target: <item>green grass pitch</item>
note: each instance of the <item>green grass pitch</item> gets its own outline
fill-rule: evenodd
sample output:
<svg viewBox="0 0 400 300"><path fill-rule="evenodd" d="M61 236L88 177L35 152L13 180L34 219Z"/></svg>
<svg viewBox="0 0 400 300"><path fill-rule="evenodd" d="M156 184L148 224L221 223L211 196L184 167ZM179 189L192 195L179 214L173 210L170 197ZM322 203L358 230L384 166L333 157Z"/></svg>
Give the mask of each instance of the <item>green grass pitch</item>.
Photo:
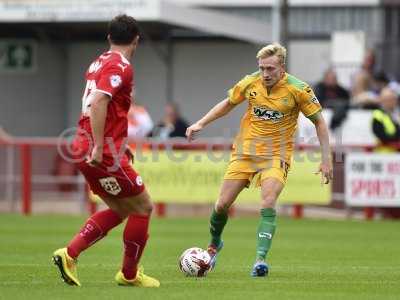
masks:
<svg viewBox="0 0 400 300"><path fill-rule="evenodd" d="M113 276L119 268L122 250L121 239L122 226L113 231L102 241L81 255L79 262L79 272L82 288L70 287L61 282L58 273L50 260L52 251L66 243L83 222L83 217L53 216L24 217L12 215L0 215L0 299L209 299L352 299L400 299L400 254L399 223L394 222L328 221L279 219L277 233L269 259L272 274L267 278L251 278L249 275L255 252L255 231L258 219L233 219L229 221L224 237L225 247L218 261L216 269L205 278L200 279L184 277L178 270L177 259L183 250L192 246L206 246L208 239L207 219L153 219L149 243L142 261L147 273L160 279L162 286L158 289L144 289L115 286Z"/></svg>

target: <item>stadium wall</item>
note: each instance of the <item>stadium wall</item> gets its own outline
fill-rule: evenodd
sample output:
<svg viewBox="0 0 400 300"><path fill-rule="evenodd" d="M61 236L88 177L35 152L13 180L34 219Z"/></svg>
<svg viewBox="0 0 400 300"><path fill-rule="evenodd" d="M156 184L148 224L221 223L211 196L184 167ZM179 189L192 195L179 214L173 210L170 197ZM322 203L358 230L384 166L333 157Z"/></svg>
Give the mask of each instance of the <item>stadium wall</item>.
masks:
<svg viewBox="0 0 400 300"><path fill-rule="evenodd" d="M297 40L291 42L288 50L289 56L288 63L289 61L289 69L292 74L310 84L315 84L321 80L324 72L331 66L331 40Z"/></svg>
<svg viewBox="0 0 400 300"><path fill-rule="evenodd" d="M189 122L196 120L218 101L224 98L228 89L245 74L251 73L257 69L255 54L259 46L230 41L204 41L187 40L174 42L173 85L174 99L166 99L166 66L149 43L143 43L139 49L134 62L135 67L136 97L139 104L146 105L155 123L162 118L164 105L167 100L177 101L181 106L182 113ZM2 92L2 106L7 108L0 110L0 126L4 127L12 134L19 136L56 136L69 126L75 126L81 107L81 99L84 86L84 73L90 62L108 46L104 42L72 42L67 44L52 44L44 43L38 44L37 55L37 68L33 74L0 74L0 88ZM318 80L324 69L329 65L330 51L330 41L295 41L291 43L289 63L291 72L303 79L312 83ZM242 104L232 114L206 129L204 137L221 136L229 138L235 134L242 114L246 107ZM312 69L307 63L313 61ZM155 45L159 47L164 47L160 44Z"/></svg>
<svg viewBox="0 0 400 300"><path fill-rule="evenodd" d="M1 108L0 111L0 126L2 126L13 135L26 136L55 136L63 129L66 123L66 99L65 95L66 89L65 85L67 61L65 58L66 53L63 49L54 45L47 43L37 44L36 59L36 70L33 72L0 73Z"/></svg>

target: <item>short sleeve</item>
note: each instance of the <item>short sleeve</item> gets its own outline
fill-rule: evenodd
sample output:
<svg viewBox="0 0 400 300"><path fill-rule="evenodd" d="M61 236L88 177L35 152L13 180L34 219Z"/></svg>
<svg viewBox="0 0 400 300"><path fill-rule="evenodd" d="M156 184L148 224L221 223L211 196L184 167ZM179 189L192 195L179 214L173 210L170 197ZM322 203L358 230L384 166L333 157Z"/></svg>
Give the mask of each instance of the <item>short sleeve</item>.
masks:
<svg viewBox="0 0 400 300"><path fill-rule="evenodd" d="M245 96L246 90L250 84L252 80L252 76L246 76L242 79L228 91L228 98L230 103L235 105L240 103L244 101L246 98Z"/></svg>
<svg viewBox="0 0 400 300"><path fill-rule="evenodd" d="M108 95L112 98L121 88L124 84L124 80L126 80L127 76L127 70L123 70L120 66L114 64L110 64L105 66L101 73L100 77L96 86L96 91L98 91Z"/></svg>
<svg viewBox="0 0 400 300"><path fill-rule="evenodd" d="M314 115L322 110L322 108L319 102L312 89L307 84L305 87L299 90L297 97L297 102L299 106L300 110L306 117L310 117Z"/></svg>

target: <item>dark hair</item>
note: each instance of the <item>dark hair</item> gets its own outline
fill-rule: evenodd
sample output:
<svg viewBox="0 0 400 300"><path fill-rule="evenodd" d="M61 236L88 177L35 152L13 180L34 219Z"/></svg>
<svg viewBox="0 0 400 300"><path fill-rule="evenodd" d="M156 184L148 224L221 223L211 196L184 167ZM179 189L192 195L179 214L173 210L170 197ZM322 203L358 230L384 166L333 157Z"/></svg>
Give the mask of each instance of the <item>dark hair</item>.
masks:
<svg viewBox="0 0 400 300"><path fill-rule="evenodd" d="M133 17L123 14L115 17L109 22L108 29L108 34L110 38L110 43L117 45L126 45L131 43L139 34L139 29L137 21Z"/></svg>
<svg viewBox="0 0 400 300"><path fill-rule="evenodd" d="M386 84L390 82L390 81L388 77L384 71L380 71L376 72L373 76L374 80L377 81L381 82L386 83Z"/></svg>

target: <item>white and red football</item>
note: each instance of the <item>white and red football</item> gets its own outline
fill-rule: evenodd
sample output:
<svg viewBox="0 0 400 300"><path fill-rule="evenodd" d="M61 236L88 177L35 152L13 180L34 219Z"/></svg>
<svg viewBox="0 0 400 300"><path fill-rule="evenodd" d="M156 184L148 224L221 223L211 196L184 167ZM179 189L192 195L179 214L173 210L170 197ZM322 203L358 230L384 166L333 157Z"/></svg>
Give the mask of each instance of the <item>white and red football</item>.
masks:
<svg viewBox="0 0 400 300"><path fill-rule="evenodd" d="M187 276L194 277L202 277L206 276L210 268L210 256L207 251L197 247L193 247L184 251L180 257L179 262L179 267L182 272Z"/></svg>

